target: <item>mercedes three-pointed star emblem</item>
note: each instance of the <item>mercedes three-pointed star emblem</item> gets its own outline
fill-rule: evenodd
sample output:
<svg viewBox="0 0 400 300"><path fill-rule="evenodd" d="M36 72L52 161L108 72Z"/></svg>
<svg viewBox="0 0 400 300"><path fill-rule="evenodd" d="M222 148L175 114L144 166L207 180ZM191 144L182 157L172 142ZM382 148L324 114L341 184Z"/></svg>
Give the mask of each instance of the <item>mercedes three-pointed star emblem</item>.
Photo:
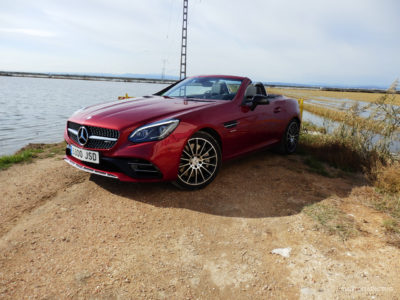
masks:
<svg viewBox="0 0 400 300"><path fill-rule="evenodd" d="M82 146L86 145L89 139L89 135L87 129L83 126L79 128L78 133L77 135L79 144Z"/></svg>

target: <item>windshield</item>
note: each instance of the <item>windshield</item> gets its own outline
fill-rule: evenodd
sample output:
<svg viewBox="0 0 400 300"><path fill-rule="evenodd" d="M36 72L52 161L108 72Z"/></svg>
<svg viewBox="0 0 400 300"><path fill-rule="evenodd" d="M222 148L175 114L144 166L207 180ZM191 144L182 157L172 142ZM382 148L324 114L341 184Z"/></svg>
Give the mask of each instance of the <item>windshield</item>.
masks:
<svg viewBox="0 0 400 300"><path fill-rule="evenodd" d="M188 98L207 99L222 100L232 100L235 96L242 82L242 80L231 79L222 77L197 77L193 78L190 78L183 81L168 91L163 94L163 96L175 97Z"/></svg>

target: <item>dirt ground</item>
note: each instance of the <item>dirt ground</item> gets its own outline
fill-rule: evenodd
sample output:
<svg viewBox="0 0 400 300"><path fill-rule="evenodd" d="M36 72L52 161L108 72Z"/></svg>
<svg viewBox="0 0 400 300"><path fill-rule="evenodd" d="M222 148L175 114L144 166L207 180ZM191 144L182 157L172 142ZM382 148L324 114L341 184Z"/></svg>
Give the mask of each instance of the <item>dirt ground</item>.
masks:
<svg viewBox="0 0 400 300"><path fill-rule="evenodd" d="M0 172L0 299L42 298L53 299L71 298L122 299L386 299L400 299L400 249L386 242L382 214L362 204L363 197L367 197L369 190L362 181L348 176L331 178L309 172L301 156L283 157L267 151L241 159L226 163L214 182L204 190L189 192L180 191L168 183L148 184L127 184L81 172L63 162L61 156L37 160L29 164L17 165ZM314 203L334 203L355 221L358 234L344 241L339 236L320 229L316 221L302 211L304 207ZM274 248L291 248L290 257L270 253Z"/></svg>

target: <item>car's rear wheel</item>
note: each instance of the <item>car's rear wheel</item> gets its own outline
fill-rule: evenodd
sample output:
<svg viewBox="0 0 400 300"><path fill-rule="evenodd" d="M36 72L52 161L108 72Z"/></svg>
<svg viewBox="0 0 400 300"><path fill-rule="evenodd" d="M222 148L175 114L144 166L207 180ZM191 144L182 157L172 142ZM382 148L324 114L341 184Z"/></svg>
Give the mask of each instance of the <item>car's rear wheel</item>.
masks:
<svg viewBox="0 0 400 300"><path fill-rule="evenodd" d="M180 188L191 190L199 189L204 187L213 181L217 174L221 163L221 152L220 147L216 140L208 133L200 131L194 134L187 142L182 152L178 172L178 177L174 184Z"/></svg>
<svg viewBox="0 0 400 300"><path fill-rule="evenodd" d="M286 154L291 154L295 152L297 148L299 138L300 130L300 124L298 120L296 119L292 119L289 123L281 140L281 141L279 149L281 153Z"/></svg>

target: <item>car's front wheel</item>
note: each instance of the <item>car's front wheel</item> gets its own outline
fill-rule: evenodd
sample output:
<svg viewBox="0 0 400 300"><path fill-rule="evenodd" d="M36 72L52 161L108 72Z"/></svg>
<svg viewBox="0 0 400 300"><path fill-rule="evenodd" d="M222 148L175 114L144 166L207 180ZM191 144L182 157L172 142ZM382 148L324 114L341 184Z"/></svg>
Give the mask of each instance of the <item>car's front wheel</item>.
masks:
<svg viewBox="0 0 400 300"><path fill-rule="evenodd" d="M204 187L213 181L217 174L221 163L221 152L220 147L216 140L208 133L200 131L194 134L187 142L182 152L178 172L178 177L174 184L180 188L191 190L199 189Z"/></svg>

